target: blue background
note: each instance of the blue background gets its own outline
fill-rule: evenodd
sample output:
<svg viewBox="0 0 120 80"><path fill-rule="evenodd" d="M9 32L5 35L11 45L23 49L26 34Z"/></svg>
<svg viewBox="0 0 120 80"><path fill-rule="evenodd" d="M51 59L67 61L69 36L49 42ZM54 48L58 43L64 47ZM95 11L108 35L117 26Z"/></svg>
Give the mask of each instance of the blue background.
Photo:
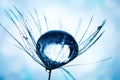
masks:
<svg viewBox="0 0 120 80"><path fill-rule="evenodd" d="M14 5L25 12L33 11L34 8L38 10L39 16L44 15L47 17L49 26L53 28L53 29L57 27L59 30L59 20L61 20L64 31L65 30L74 35L76 28L75 26L77 26L80 18L82 21L81 27L76 39L79 39L79 34L81 37L82 32L88 24L92 15L94 15L93 21L91 24L91 29L90 31L94 31L94 28L100 25L105 18L107 20L105 25L103 28L105 31L104 35L101 37L99 41L86 52L78 57L73 61L69 64L77 64L75 63L86 64L92 62L99 61L103 59L105 59L113 55L112 59L102 62L92 64L75 66L73 67L66 67L66 69L70 71L74 76L77 80L120 80L120 28L120 0L43 0L0 0L0 22L1 24L6 26L12 33L13 29L13 25L10 21L6 16L4 10L4 9L13 8L12 5ZM1 27L0 30L0 80L47 80L48 74L43 67L38 64L34 61L32 60L30 56L24 52L20 50L13 45L17 43L12 39L8 37L10 37ZM57 70L54 70L52 74L52 79L50 80L65 80L64 76L61 71ZM43 32L45 32L44 27L45 27L44 23L42 23ZM90 32L87 34L89 35ZM17 36L16 34L13 35Z"/></svg>

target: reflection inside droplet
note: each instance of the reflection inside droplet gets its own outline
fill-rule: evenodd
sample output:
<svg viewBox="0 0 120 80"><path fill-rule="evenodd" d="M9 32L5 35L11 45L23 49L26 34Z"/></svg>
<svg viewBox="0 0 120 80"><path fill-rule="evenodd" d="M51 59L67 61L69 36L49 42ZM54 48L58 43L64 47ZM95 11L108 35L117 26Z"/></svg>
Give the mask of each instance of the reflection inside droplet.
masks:
<svg viewBox="0 0 120 80"><path fill-rule="evenodd" d="M52 60L52 61L61 62L65 61L69 59L69 55L70 51L69 46L67 45L62 46L61 44L50 44L47 46L46 47L44 51L45 55L49 57L48 58Z"/></svg>

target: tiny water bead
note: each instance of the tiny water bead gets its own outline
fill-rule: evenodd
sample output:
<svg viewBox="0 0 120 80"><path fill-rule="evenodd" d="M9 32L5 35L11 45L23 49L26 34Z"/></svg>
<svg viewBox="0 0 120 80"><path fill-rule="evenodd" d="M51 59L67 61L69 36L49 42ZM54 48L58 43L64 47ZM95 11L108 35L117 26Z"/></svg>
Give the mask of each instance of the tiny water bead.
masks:
<svg viewBox="0 0 120 80"><path fill-rule="evenodd" d="M36 52L39 57L44 64L46 68L46 69L50 70L58 68L66 64L71 61L78 56L78 45L73 36L68 33L64 31L56 30L51 30L53 31L49 31L44 34L38 39L36 47Z"/></svg>

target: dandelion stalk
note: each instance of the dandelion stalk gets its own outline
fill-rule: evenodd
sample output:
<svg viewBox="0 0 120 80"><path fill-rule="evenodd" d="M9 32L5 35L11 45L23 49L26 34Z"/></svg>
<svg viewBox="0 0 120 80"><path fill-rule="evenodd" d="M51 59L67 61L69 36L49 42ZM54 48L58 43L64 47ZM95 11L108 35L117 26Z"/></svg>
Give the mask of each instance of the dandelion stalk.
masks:
<svg viewBox="0 0 120 80"><path fill-rule="evenodd" d="M51 78L51 74L52 70L49 70L49 73L48 80L52 79Z"/></svg>

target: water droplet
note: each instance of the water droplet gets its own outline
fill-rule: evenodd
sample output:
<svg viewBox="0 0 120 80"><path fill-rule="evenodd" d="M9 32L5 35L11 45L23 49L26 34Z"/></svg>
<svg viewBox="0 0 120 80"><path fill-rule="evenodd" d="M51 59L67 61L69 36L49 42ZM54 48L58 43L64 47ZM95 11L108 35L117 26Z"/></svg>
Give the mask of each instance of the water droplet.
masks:
<svg viewBox="0 0 120 80"><path fill-rule="evenodd" d="M36 47L36 52L38 56L44 64L46 68L46 69L50 70L58 68L66 64L71 61L75 58L77 57L78 53L78 45L74 38L68 33L64 31L54 30L50 31L49 31L44 34L38 39Z"/></svg>

